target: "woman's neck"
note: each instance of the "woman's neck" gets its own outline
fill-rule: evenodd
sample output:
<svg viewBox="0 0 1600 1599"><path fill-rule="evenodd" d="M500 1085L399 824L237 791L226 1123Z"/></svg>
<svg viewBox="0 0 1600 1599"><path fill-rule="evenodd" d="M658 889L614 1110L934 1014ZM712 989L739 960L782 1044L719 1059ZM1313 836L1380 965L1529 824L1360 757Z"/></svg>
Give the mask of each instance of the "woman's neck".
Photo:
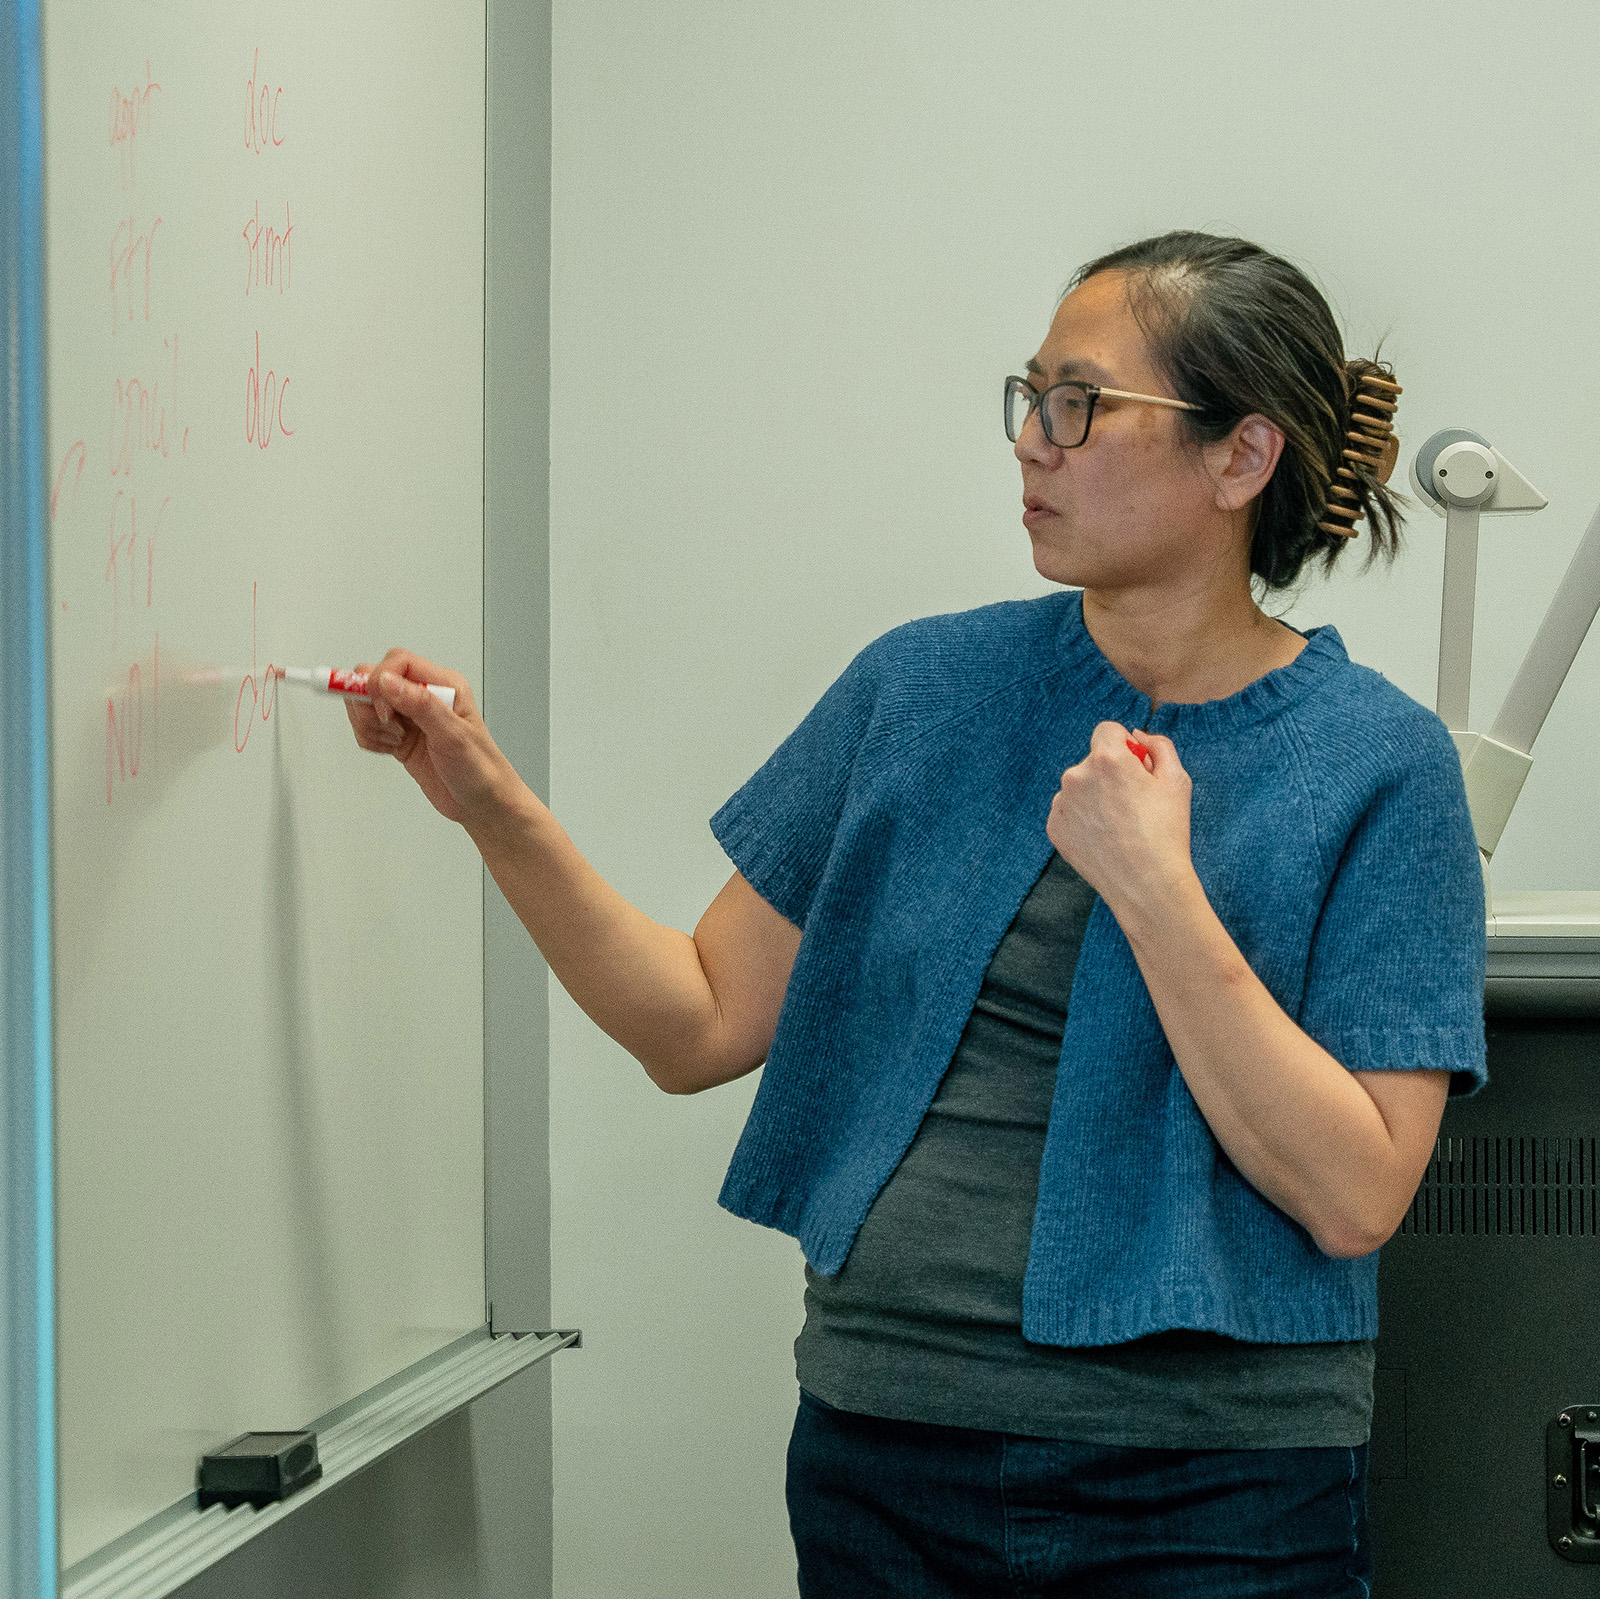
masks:
<svg viewBox="0 0 1600 1599"><path fill-rule="evenodd" d="M1306 646L1306 638L1261 612L1246 587L1221 589L1206 585L1187 591L1171 588L1105 591L1085 589L1083 597L1084 622L1096 645L1128 683L1150 697L1153 706L1165 703L1195 703L1227 698L1269 672L1292 662Z"/></svg>

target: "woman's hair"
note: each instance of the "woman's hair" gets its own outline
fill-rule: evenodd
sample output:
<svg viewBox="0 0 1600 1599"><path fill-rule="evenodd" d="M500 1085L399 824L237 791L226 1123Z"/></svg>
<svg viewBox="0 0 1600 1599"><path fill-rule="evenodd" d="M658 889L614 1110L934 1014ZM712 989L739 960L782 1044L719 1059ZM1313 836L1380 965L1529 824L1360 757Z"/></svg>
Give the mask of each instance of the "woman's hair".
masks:
<svg viewBox="0 0 1600 1599"><path fill-rule="evenodd" d="M1259 499L1250 555L1251 572L1270 590L1291 586L1308 560L1320 555L1327 570L1351 540L1321 528L1335 471L1343 464L1355 385L1364 374L1390 372L1375 361L1345 358L1340 332L1322 294L1299 268L1246 240L1180 230L1123 247L1080 268L1068 290L1107 270L1126 274L1131 308L1176 396L1199 408L1181 415L1197 442L1221 440L1246 414L1260 414L1283 430L1284 453ZM1354 490L1371 537L1368 560L1397 553L1402 502L1364 463L1352 461Z"/></svg>

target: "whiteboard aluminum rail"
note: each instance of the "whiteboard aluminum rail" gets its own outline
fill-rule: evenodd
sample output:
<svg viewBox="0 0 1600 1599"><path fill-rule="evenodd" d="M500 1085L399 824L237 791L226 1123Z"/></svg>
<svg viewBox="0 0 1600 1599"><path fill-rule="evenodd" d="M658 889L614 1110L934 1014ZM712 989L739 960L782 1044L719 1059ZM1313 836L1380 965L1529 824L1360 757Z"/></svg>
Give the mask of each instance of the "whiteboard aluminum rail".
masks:
<svg viewBox="0 0 1600 1599"><path fill-rule="evenodd" d="M53 1162L52 1138L48 676L48 581L45 540L41 109L38 0L0 0L0 1164L0 1589L11 1599L54 1599L56 1571Z"/></svg>
<svg viewBox="0 0 1600 1599"><path fill-rule="evenodd" d="M72 1567L62 1577L61 1599L160 1599L255 1536L366 1468L411 1438L559 1350L580 1341L576 1331L493 1336L485 1326L312 1424L323 1469L322 1478L286 1500L263 1508L211 1506L198 1511L194 1495Z"/></svg>

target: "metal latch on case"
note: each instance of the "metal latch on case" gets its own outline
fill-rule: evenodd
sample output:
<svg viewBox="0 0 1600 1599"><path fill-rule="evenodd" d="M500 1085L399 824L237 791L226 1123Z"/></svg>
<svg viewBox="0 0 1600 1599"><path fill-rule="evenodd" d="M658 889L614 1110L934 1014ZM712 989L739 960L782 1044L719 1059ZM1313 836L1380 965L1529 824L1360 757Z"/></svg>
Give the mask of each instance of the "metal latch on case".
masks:
<svg viewBox="0 0 1600 1599"><path fill-rule="evenodd" d="M1568 1406L1547 1425L1546 1456L1547 1533L1552 1547L1560 1558L1575 1562L1600 1563L1600 1403Z"/></svg>

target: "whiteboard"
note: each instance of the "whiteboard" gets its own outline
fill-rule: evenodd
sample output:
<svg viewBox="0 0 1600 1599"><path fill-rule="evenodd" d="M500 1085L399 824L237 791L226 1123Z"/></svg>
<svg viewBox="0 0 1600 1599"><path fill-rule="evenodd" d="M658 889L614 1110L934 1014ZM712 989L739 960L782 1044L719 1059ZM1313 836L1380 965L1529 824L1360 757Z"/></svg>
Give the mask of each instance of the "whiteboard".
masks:
<svg viewBox="0 0 1600 1599"><path fill-rule="evenodd" d="M281 3L271 9L47 0L44 10L55 905L62 1557L67 1566L191 1491L198 1454L241 1430L301 1425L483 1322L482 886L475 852L433 814L395 765L356 753L338 702L271 682L268 664L352 664L400 641L479 677L482 659L484 10L481 4Z"/></svg>

